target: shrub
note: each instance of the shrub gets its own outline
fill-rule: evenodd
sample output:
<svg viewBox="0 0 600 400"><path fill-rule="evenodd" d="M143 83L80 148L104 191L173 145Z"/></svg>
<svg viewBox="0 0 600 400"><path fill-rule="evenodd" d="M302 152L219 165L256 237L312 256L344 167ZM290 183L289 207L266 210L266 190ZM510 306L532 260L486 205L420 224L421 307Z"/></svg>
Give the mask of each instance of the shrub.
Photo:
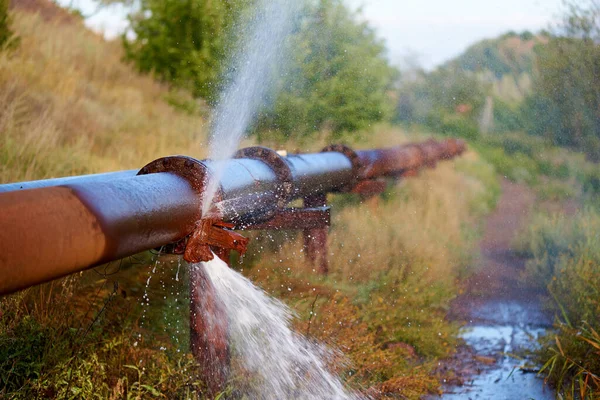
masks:
<svg viewBox="0 0 600 400"><path fill-rule="evenodd" d="M152 73L161 80L175 86L188 88L195 96L202 96L212 99L218 89L217 81L220 73L221 63L225 56L226 28L232 17L231 7L228 2L199 0L141 0L139 12L129 17L131 28L135 34L135 39L131 40L124 35L123 40L126 55L125 59L133 62L140 72Z"/></svg>
<svg viewBox="0 0 600 400"><path fill-rule="evenodd" d="M526 266L526 278L539 287L547 289L557 312L556 332L548 335L544 342L545 346L537 353L544 365L542 372L570 398L576 397L576 393L583 399L592 398L600 392L600 339L597 333L600 329L600 322L597 317L600 313L600 212L589 209L573 217L558 215L551 218L539 217L534 221L525 237L526 248L531 257Z"/></svg>
<svg viewBox="0 0 600 400"><path fill-rule="evenodd" d="M476 139L479 135L479 130L476 123L470 119L459 115L448 114L443 117L440 129L441 133L451 136L449 135L457 136L472 140Z"/></svg>
<svg viewBox="0 0 600 400"><path fill-rule="evenodd" d="M265 111L256 126L257 130L273 130L281 132L285 136L304 136L323 130L331 132L336 139L346 133L368 128L378 122L388 119L390 113L388 92L397 73L388 63L383 42L377 37L374 30L340 0L319 0L312 2L301 21L299 30L291 39L293 50L288 72L280 80L275 91L272 110Z"/></svg>

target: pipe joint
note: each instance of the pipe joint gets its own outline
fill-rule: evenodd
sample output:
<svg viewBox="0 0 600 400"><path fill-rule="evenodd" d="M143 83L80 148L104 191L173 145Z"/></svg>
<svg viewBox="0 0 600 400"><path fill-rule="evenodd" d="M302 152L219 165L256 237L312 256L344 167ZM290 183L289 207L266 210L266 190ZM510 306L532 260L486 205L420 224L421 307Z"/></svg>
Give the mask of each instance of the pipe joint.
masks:
<svg viewBox="0 0 600 400"><path fill-rule="evenodd" d="M357 153L350 147L346 145L340 144L333 144L325 147L321 152L337 152L341 153L347 157L350 161L352 166L353 174L353 181L342 187L339 191L347 192L351 191L360 181L364 179L364 175L365 167L363 163Z"/></svg>
<svg viewBox="0 0 600 400"><path fill-rule="evenodd" d="M213 259L213 251L226 250L235 250L243 254L246 250L248 239L232 231L233 225L221 221L222 216L216 209L210 213L217 218L203 218L196 222L196 227L192 233L179 241L163 247L161 251L176 254L183 254L185 260L194 263ZM207 166L202 162L193 158L184 156L171 156L158 159L146 165L139 171L138 175L143 175L155 173L170 173L175 174L187 180L197 193L202 196L210 178L210 172ZM223 199L222 188L219 188L215 197L215 203Z"/></svg>
<svg viewBox="0 0 600 400"><path fill-rule="evenodd" d="M202 162L193 158L185 156L168 156L153 161L141 168L137 175L144 175L154 173L172 173L186 179L197 192L202 195L210 177L210 172L206 165ZM217 196L221 191L219 190Z"/></svg>
<svg viewBox="0 0 600 400"><path fill-rule="evenodd" d="M292 172L289 166L283 157L273 150L262 146L255 146L238 150L233 158L239 159L244 158L257 160L263 162L273 170L277 178L278 183L277 188L277 209L283 209L292 198L294 185Z"/></svg>

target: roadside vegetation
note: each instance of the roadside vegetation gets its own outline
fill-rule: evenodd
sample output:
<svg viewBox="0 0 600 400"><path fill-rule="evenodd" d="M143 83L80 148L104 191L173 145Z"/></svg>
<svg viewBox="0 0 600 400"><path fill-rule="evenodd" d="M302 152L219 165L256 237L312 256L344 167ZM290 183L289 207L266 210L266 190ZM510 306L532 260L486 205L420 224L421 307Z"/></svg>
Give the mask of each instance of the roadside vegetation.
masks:
<svg viewBox="0 0 600 400"><path fill-rule="evenodd" d="M458 324L445 319L451 300L456 296L461 278L467 276L473 263L481 217L494 208L500 186L493 168L474 153L470 152L456 161L439 163L435 169L423 171L416 179L408 179L389 188L384 196L363 201L359 198L349 199L347 195L332 198L333 218L329 241L330 271L327 277L320 276L311 266L305 264L301 237L294 233L273 235L268 233L254 237L252 249L239 267L251 280L283 300L298 312L297 330L343 351L349 361L338 370L352 387L366 391L376 399L420 398L425 393L437 394L442 380L450 377L437 375L438 360L453 354L457 344ZM377 137L389 145L407 139L400 131L386 129L376 131Z"/></svg>
<svg viewBox="0 0 600 400"><path fill-rule="evenodd" d="M8 10L9 6L9 0L1 0L0 3L0 48L9 48L15 45L15 41L16 39L10 25L11 23L11 17Z"/></svg>
<svg viewBox="0 0 600 400"><path fill-rule="evenodd" d="M538 215L521 238L523 250L530 259L527 263L525 277L531 284L548 291L548 307L556 311L555 331L548 334L542 341L542 347L537 356L539 361L543 366L541 371L557 388L564 398L573 399L594 399L600 395L600 324L598 317L600 313L600 214L597 208L590 207L572 216L562 214L546 215Z"/></svg>
<svg viewBox="0 0 600 400"><path fill-rule="evenodd" d="M298 313L297 330L343 351L351 363L340 363L339 371L350 386L379 398L417 398L425 393L437 393L442 377L432 375L438 359L453 352L457 327L444 319L450 299L456 294L457 280L468 272L481 216L493 208L499 188L493 168L471 151L459 160L439 163L439 167L389 189L382 199L332 198L334 221L330 242L331 275L319 278L304 262L297 237L254 238L252 249L267 249L247 256L242 271L271 293L283 299ZM163 155L181 153L203 158L209 103L167 81L141 75L121 60L126 54L119 43L110 43L85 29L79 16L57 8L45 9L36 14L14 8L10 28L22 41L13 50L0 52L0 182L5 182L134 168ZM197 379L197 366L188 352L188 303L185 267L175 258L147 253L0 299L0 396L11 398L203 398L203 383ZM357 147L385 146L423 139L431 135L409 135L401 129L382 124L371 130L356 130L385 117L385 109L380 112L372 110L373 120L350 112L337 114L359 122L313 119L319 131L286 136L262 121L265 135L251 138L242 146L257 142L292 149L318 150L333 137ZM334 2L323 3L341 18L329 18L330 29L346 29L333 36L355 35L374 45L374 34L364 26L352 25L353 17ZM326 90L346 92L339 79L324 79ZM386 77L373 93L382 103L388 82ZM357 71L348 58L349 76L355 80ZM379 43L370 52L356 54L381 54ZM383 63L379 64L384 76L392 71ZM322 59L312 72L328 67ZM349 43L342 42L336 52L345 52ZM324 102L332 108L333 98Z"/></svg>
<svg viewBox="0 0 600 400"><path fill-rule="evenodd" d="M189 94L169 90L149 77L141 76L120 61L123 53L118 43L109 43L83 27L83 22L77 17L55 8L61 17L17 11L12 14L11 28L20 39L19 45L13 50L0 52L0 166L0 181L4 182L35 179L124 169L137 168L163 155L183 153L199 157L203 156L206 133L204 119L199 116L197 104ZM186 104L190 112L182 112L168 103Z"/></svg>
<svg viewBox="0 0 600 400"><path fill-rule="evenodd" d="M438 361L454 352L458 326L445 318L450 303L474 262L481 217L494 208L501 176L534 187L542 210L523 234L518 249L529 258L524 278L547 290L548 305L556 314L556 330L547 336L538 355L542 371L566 398L593 398L600 393L599 301L600 297L600 216L597 197L600 193L598 108L598 1L587 8L572 4L557 31L513 33L476 44L461 56L429 74L419 69L397 71L387 63L384 46L369 26L337 0L311 0L291 42L300 48L291 61L294 80L275 82L278 91L242 146L258 143L290 150L316 151L333 140L359 147L381 147L438 135L460 136L468 140L471 150L457 161L445 162L413 179L391 185L381 198L330 197L334 210L329 246L331 271L327 277L319 276L304 262L300 238L294 234L254 235L249 253L236 268L297 312L296 330L341 350L349 361L332 365L351 387L381 399L415 398L438 391L443 376L436 375ZM80 15L59 8L45 0L17 2L8 14L6 0L0 3L0 183L133 168L170 153L204 158L211 110L224 76L223 61L236 39L232 26L252 7L252 2L189 2L141 0L141 12L130 16L137 38L110 43L85 28ZM203 383L197 379L197 367L188 352L186 268L175 258L147 253L0 299L0 398L203 398ZM550 213L567 203L584 210L568 216ZM211 30L224 35L202 35ZM131 5L130 1L103 1Z"/></svg>
<svg viewBox="0 0 600 400"><path fill-rule="evenodd" d="M543 340L537 356L541 375L557 388L558 397L590 399L600 397L600 319L599 249L600 237L599 214L600 170L598 166L600 135L600 95L598 91L600 54L600 1L566 1L563 16L556 26L535 34L510 32L497 38L475 43L460 56L431 72L415 67L402 71L395 120L413 130L431 130L468 139L470 145L505 178L534 188L538 199L536 214L527 230L515 243L516 249L529 259L523 278L528 285L537 286L545 294L547 307L555 316L555 328Z"/></svg>

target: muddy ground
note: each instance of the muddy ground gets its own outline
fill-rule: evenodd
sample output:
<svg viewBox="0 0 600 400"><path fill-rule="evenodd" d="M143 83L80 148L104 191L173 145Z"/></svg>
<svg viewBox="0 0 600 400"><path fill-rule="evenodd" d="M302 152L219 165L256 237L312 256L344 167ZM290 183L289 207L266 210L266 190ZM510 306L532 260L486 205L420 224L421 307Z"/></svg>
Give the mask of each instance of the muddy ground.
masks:
<svg viewBox="0 0 600 400"><path fill-rule="evenodd" d="M450 318L466 323L460 334L467 345L460 347L454 357L440 364L440 372L448 372L451 377L444 385L442 399L554 399L554 392L535 374L535 369L519 356L523 351L534 347L538 336L551 326L551 317L544 312L541 305L541 294L521 283L519 276L525 265L525 261L511 250L513 243L520 230L525 227L534 208L538 206L534 192L526 186L513 183L506 180L502 182L502 193L496 209L487 219L483 237L480 242L481 257L475 274L467 281L463 292L452 304Z"/></svg>

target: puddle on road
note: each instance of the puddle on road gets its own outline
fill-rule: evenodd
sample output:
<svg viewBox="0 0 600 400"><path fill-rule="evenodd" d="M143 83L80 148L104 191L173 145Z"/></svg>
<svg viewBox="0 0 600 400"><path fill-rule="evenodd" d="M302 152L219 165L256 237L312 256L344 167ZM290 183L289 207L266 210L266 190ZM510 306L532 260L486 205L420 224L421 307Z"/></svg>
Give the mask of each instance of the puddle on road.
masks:
<svg viewBox="0 0 600 400"><path fill-rule="evenodd" d="M475 359L480 361L481 366L480 373L472 376L466 380L463 386L446 386L441 399L503 399L518 400L523 399L554 400L554 392L534 373L521 371L520 367L527 363L518 357L523 350L535 348L538 339L550 325L547 317L540 313L539 308L536 304L517 301L490 301L473 310L472 314L474 318L462 329L461 336L475 352Z"/></svg>

